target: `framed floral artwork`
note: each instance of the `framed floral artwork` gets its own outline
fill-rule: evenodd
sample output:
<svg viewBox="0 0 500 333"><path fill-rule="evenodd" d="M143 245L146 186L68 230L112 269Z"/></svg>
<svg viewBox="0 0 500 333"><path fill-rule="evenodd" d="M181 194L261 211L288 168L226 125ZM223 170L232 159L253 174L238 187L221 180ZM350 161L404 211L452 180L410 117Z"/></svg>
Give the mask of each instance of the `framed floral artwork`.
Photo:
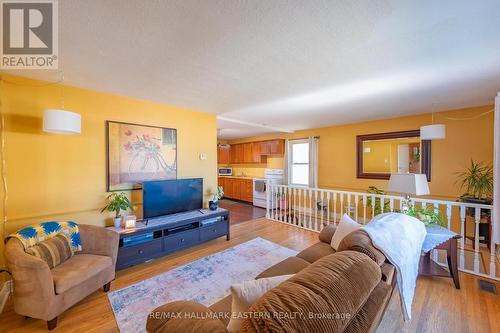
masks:
<svg viewBox="0 0 500 333"><path fill-rule="evenodd" d="M107 191L115 191L141 189L143 181L173 179L177 179L177 130L175 129L110 121L106 121L107 161Z"/></svg>

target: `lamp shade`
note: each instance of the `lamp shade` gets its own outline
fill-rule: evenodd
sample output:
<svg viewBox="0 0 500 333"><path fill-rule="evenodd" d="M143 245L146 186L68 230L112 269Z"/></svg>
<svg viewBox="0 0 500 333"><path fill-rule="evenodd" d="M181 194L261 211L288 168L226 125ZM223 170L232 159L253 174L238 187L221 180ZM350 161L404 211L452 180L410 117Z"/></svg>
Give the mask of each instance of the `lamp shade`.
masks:
<svg viewBox="0 0 500 333"><path fill-rule="evenodd" d="M430 194L426 176L425 174L391 174L388 186L388 191L393 192L401 193L411 195L425 195Z"/></svg>
<svg viewBox="0 0 500 333"><path fill-rule="evenodd" d="M446 136L446 126L442 124L436 124L432 125L429 125L420 127L420 139L423 140L429 140L444 139Z"/></svg>
<svg viewBox="0 0 500 333"><path fill-rule="evenodd" d="M43 130L46 132L60 134L81 134L81 118L80 114L63 110L57 109L49 109L44 111L43 120Z"/></svg>

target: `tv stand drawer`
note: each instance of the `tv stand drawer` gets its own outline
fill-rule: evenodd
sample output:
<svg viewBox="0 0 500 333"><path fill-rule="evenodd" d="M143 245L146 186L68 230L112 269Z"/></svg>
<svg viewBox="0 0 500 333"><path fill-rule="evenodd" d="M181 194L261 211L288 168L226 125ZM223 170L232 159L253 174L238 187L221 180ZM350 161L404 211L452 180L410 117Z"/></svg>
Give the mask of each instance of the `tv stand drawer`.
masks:
<svg viewBox="0 0 500 333"><path fill-rule="evenodd" d="M151 241L132 246L119 248L118 254L117 265L118 267L144 261L144 259L149 259L162 252L162 238L158 238Z"/></svg>
<svg viewBox="0 0 500 333"><path fill-rule="evenodd" d="M164 251L169 252L184 248L199 243L199 229L194 229L196 230L191 230L174 234L164 237Z"/></svg>
<svg viewBox="0 0 500 333"><path fill-rule="evenodd" d="M227 221L223 221L218 223L207 226L200 228L200 241L204 241L220 237L221 236L226 235L228 232L228 225Z"/></svg>

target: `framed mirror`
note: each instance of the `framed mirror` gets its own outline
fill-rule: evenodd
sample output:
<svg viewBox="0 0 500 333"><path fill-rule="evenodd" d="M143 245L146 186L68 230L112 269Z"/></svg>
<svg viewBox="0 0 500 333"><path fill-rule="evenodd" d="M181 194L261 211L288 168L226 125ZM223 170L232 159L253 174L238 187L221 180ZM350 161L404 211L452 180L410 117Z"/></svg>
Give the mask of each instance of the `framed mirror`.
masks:
<svg viewBox="0 0 500 333"><path fill-rule="evenodd" d="M389 179L391 173L421 173L426 174L428 182L431 180L431 140L420 140L420 130L406 131L370 134L357 136L357 178L374 179Z"/></svg>

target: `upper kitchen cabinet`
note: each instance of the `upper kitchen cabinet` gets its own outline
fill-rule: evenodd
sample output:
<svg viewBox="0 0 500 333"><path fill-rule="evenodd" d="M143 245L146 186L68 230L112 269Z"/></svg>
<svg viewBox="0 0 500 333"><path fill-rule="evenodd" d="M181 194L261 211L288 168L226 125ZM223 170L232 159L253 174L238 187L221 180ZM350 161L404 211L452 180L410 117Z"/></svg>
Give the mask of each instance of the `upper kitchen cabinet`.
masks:
<svg viewBox="0 0 500 333"><path fill-rule="evenodd" d="M251 143L244 143L242 144L243 148L243 163L253 163L253 144Z"/></svg>
<svg viewBox="0 0 500 333"><path fill-rule="evenodd" d="M220 144L222 145L218 145L218 152L217 159L219 164L229 164L230 162L230 145L226 144Z"/></svg>
<svg viewBox="0 0 500 333"><path fill-rule="evenodd" d="M284 153L284 140L282 139L274 139L276 140L272 140L264 141L260 142L260 151L261 155L283 155Z"/></svg>
<svg viewBox="0 0 500 333"><path fill-rule="evenodd" d="M251 143L252 147L252 156L251 163L261 163L265 162L266 157L261 155L261 147L260 142L253 142Z"/></svg>
<svg viewBox="0 0 500 333"><path fill-rule="evenodd" d="M276 139L274 140L242 143L227 145L219 145L218 154L218 164L240 164L263 163L268 155L284 155L284 139Z"/></svg>

